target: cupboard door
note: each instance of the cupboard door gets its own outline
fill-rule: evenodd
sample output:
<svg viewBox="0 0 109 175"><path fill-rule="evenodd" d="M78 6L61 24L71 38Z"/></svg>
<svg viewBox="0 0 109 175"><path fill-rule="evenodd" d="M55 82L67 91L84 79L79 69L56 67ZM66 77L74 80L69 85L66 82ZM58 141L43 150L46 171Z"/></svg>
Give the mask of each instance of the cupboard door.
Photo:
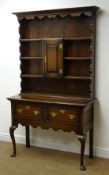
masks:
<svg viewBox="0 0 109 175"><path fill-rule="evenodd" d="M43 49L44 48L43 52L44 56L45 68L44 66L45 70L44 68L45 72L45 76L50 77L59 78L57 77L62 77L63 73L63 45L62 40L58 39L52 39L44 41L44 45Z"/></svg>

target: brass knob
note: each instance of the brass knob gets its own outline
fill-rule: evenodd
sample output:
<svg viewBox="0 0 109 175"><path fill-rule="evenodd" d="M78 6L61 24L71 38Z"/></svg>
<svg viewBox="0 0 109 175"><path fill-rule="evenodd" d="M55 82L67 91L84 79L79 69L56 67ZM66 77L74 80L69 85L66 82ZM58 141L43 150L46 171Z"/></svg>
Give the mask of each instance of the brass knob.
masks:
<svg viewBox="0 0 109 175"><path fill-rule="evenodd" d="M49 114L53 117L54 117L58 114L56 112L52 112Z"/></svg>
<svg viewBox="0 0 109 175"><path fill-rule="evenodd" d="M39 111L38 110L34 110L33 113L36 117L39 113Z"/></svg>
<svg viewBox="0 0 109 175"><path fill-rule="evenodd" d="M74 119L76 117L75 114L70 114L68 115L69 119Z"/></svg>
<svg viewBox="0 0 109 175"><path fill-rule="evenodd" d="M23 112L23 109L19 108L18 110L17 108L17 111L19 114Z"/></svg>

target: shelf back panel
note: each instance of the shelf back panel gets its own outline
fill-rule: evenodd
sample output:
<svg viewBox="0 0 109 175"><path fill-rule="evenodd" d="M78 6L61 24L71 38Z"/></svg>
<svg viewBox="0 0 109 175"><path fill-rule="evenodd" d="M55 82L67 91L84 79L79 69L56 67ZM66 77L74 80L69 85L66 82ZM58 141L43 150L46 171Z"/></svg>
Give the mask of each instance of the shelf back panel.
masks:
<svg viewBox="0 0 109 175"><path fill-rule="evenodd" d="M40 20L36 18L32 19L34 20L30 20L22 19L20 22L20 37L24 39L45 38L64 38L89 37L90 35L90 17L83 15L82 15L78 17L72 17L68 15L64 18L58 17L58 16L53 19L49 19L46 17Z"/></svg>
<svg viewBox="0 0 109 175"><path fill-rule="evenodd" d="M82 96L86 96L90 98L90 90L89 88L90 84L90 80L73 80L57 79L53 78L55 79L46 78L48 79L40 78L23 78L21 83L22 91L23 92L40 92L44 93L61 94L72 95L77 96L75 95Z"/></svg>

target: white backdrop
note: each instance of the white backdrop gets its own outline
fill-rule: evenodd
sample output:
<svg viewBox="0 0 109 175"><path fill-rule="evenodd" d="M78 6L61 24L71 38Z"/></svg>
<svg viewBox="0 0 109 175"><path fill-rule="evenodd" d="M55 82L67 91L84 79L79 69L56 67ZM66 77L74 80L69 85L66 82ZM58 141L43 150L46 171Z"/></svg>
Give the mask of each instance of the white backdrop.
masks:
<svg viewBox="0 0 109 175"><path fill-rule="evenodd" d="M97 17L97 40L96 45L97 43L96 51L97 49L96 56L96 96L98 100L96 104L95 112L94 146L95 155L109 158L109 75L109 53L108 55L109 49L109 0L51 0L5 0L0 0L0 140L10 141L9 131L9 127L11 124L11 109L9 101L6 98L14 95L20 92L20 72L19 49L19 35L18 30L19 24L18 26L17 18L11 13L18 11L30 11L47 9L66 8L95 5L100 7ZM79 148L79 143L76 139L75 135L72 133L65 133L61 131L56 132L51 129L46 131L39 128L35 129L31 128L31 141L32 145L34 145L56 149L78 152ZM20 127L15 131L16 141L20 143L24 143L25 130L22 126L18 126ZM87 141L86 153L87 153L88 143Z"/></svg>

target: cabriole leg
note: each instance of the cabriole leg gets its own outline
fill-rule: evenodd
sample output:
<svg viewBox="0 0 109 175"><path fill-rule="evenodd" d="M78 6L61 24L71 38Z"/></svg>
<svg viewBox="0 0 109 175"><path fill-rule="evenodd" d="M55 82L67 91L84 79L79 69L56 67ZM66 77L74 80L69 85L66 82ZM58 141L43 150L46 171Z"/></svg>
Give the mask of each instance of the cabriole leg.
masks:
<svg viewBox="0 0 109 175"><path fill-rule="evenodd" d="M11 126L10 129L10 136L12 141L13 147L13 151L11 155L11 157L15 157L16 155L16 144L14 134L14 132L17 127L18 126Z"/></svg>
<svg viewBox="0 0 109 175"><path fill-rule="evenodd" d="M86 167L84 165L84 154L85 146L86 136L81 136L79 137L78 135L78 140L79 140L81 144L81 148L80 161L80 170L86 170Z"/></svg>

